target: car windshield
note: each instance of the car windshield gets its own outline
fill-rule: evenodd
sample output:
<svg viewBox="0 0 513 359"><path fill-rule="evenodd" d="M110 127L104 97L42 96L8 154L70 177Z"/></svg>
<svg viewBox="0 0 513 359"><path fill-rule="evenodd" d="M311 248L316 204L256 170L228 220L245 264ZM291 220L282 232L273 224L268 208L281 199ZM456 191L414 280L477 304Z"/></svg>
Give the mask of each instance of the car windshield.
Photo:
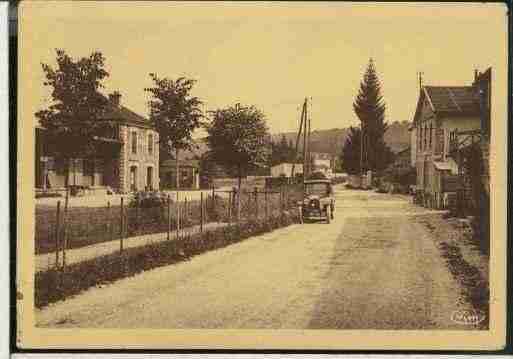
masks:
<svg viewBox="0 0 513 359"><path fill-rule="evenodd" d="M326 183L310 183L312 184L307 184L305 185L305 189L306 195L314 195L325 196L330 194L330 188L328 184Z"/></svg>

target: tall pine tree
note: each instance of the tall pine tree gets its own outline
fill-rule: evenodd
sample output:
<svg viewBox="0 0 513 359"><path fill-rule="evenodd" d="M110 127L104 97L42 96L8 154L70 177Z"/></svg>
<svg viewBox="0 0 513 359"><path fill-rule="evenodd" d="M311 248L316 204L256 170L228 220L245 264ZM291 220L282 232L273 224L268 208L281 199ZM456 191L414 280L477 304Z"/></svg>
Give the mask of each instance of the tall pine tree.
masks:
<svg viewBox="0 0 513 359"><path fill-rule="evenodd" d="M345 172L352 175L360 173L360 169L361 147L361 132L360 128L351 126L349 129L349 133L344 144L341 156L342 167Z"/></svg>
<svg viewBox="0 0 513 359"><path fill-rule="evenodd" d="M388 128L385 118L385 111L386 107L381 94L381 85L377 75L373 60L371 57L357 96L353 105L354 110L361 123L361 128L363 132L363 151L362 170L381 171L388 166L391 160L391 152L384 140L384 135Z"/></svg>

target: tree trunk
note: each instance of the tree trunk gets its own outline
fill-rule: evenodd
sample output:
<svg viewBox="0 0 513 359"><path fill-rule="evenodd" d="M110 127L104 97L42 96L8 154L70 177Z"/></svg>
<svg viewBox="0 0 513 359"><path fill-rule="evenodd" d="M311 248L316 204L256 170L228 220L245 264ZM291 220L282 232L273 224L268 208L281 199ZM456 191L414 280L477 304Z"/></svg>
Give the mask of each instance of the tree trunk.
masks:
<svg viewBox="0 0 513 359"><path fill-rule="evenodd" d="M178 190L180 187L180 183L179 166L179 151L177 147L175 151L176 163L176 189Z"/></svg>

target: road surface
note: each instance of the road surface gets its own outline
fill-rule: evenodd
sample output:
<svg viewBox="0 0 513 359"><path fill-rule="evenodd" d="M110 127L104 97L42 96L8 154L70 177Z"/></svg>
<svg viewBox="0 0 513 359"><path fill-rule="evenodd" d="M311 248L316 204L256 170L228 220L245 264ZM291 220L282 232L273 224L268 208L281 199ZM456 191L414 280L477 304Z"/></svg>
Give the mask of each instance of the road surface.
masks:
<svg viewBox="0 0 513 359"><path fill-rule="evenodd" d="M290 226L214 251L194 257L189 261L149 271L104 287L91 289L78 296L37 311L36 315L38 326L105 328L165 328L290 329L474 329L470 326L455 323L450 320L452 312L471 308L461 297L459 285L453 278L428 232L416 219L430 211L412 205L409 197L337 188L335 218L331 224L317 223Z"/></svg>

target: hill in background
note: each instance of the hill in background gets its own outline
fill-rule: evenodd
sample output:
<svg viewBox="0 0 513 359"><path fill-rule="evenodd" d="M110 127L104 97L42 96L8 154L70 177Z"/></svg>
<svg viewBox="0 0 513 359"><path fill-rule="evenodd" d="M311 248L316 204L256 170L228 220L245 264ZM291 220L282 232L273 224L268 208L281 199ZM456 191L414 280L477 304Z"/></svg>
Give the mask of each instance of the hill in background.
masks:
<svg viewBox="0 0 513 359"><path fill-rule="evenodd" d="M313 130L311 134L311 147L312 152L330 153L338 156L341 152L349 130L346 128L337 128L325 130ZM404 149L410 145L410 135L408 128L410 122L406 121L400 122L397 121L390 124L385 136L385 141L392 151L396 153ZM197 150L181 152L180 158L185 159L192 159L197 158L208 150L208 146L204 137L196 140ZM272 139L275 143L281 140L282 135L285 135L286 139L294 144L297 137L297 133L291 132L272 134ZM302 140L299 146L299 150L302 151Z"/></svg>
<svg viewBox="0 0 513 359"><path fill-rule="evenodd" d="M319 130L313 130L311 134L311 150L314 152L320 152L336 154L340 154L346 139L349 130L347 128L337 129ZM410 145L410 135L408 128L410 122L406 121L400 122L397 121L390 124L385 136L385 141L392 150L394 152L398 152L404 149ZM279 141L284 134L288 142L292 140L294 145L298 134L291 132L272 134L273 141ZM298 148L302 149L302 143L301 141Z"/></svg>

